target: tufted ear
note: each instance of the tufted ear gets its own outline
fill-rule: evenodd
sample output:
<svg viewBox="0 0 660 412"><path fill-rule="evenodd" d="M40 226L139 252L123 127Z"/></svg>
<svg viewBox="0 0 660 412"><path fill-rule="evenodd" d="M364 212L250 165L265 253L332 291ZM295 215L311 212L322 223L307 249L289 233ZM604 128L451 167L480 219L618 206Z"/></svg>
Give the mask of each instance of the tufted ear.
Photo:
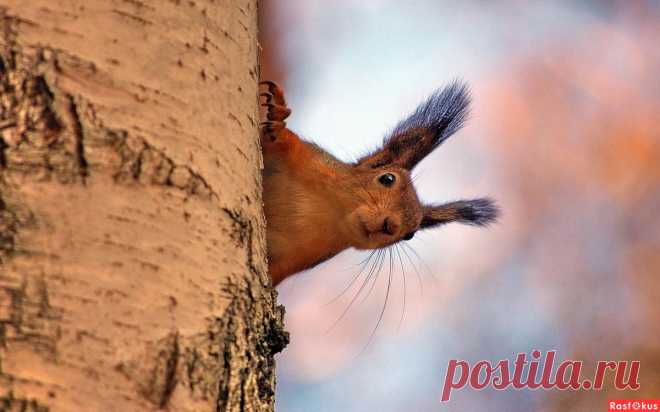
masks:
<svg viewBox="0 0 660 412"><path fill-rule="evenodd" d="M467 116L470 99L467 85L456 81L439 91L435 92L406 119L402 121L396 126L391 135L384 140L382 148L358 160L357 165L373 168L377 168L390 165L401 167L410 170L426 156L462 127Z"/></svg>
<svg viewBox="0 0 660 412"><path fill-rule="evenodd" d="M452 222L456 222L479 226L486 226L496 221L499 214L499 210L492 199L483 198L472 200L462 200L440 205L425 205L423 208L423 217L420 225L420 229L428 228Z"/></svg>

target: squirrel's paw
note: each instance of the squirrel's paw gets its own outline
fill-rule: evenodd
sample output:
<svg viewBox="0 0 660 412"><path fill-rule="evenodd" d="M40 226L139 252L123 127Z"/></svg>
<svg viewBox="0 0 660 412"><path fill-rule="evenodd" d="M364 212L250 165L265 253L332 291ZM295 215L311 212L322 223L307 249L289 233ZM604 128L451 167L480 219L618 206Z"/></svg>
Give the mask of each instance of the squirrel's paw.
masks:
<svg viewBox="0 0 660 412"><path fill-rule="evenodd" d="M266 108L265 112L262 116L262 120L260 124L262 136L267 137L272 141L276 139L280 131L286 127L285 119L291 114L291 110L286 105L282 88L271 81L262 81L259 85L265 87L266 91L259 94L261 106Z"/></svg>

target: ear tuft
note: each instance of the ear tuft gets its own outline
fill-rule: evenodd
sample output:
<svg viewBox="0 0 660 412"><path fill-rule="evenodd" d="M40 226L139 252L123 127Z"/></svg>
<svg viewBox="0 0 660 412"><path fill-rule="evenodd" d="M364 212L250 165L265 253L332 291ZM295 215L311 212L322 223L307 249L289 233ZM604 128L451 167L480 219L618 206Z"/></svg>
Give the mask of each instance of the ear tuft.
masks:
<svg viewBox="0 0 660 412"><path fill-rule="evenodd" d="M477 200L465 201L457 210L458 214L462 217L458 220L463 223L479 226L487 226L496 222L500 212L494 201L488 198L475 199Z"/></svg>
<svg viewBox="0 0 660 412"><path fill-rule="evenodd" d="M499 210L494 201L488 198L481 198L473 200L462 200L439 205L429 205L424 207L424 213L420 228L428 228L448 223L455 222L478 226L487 226L496 221L499 215Z"/></svg>
<svg viewBox="0 0 660 412"><path fill-rule="evenodd" d="M404 135L411 130L428 130L432 133L431 146L427 149L429 153L461 128L467 119L469 112L470 94L468 85L455 79L447 86L435 92L406 119L400 122L392 132L392 136Z"/></svg>
<svg viewBox="0 0 660 412"><path fill-rule="evenodd" d="M384 139L383 146L378 150L358 160L358 165L376 168L391 165L398 166L410 170L431 152L462 127L467 118L470 99L468 86L462 82L454 81L441 90L435 92L408 117L397 124L390 136Z"/></svg>

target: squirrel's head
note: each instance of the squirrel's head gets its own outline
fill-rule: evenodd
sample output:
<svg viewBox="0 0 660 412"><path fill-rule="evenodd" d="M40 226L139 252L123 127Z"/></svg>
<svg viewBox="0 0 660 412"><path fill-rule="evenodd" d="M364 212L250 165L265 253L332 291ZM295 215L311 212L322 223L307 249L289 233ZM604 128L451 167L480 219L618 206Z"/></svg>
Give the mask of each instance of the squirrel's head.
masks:
<svg viewBox="0 0 660 412"><path fill-rule="evenodd" d="M397 125L380 149L358 160L352 167L350 182L346 182L349 196L353 198L355 206L346 218L352 246L359 249L374 249L388 246L399 241L411 239L417 231L456 221L461 223L483 226L497 219L498 211L493 201L486 198L463 200L442 204L421 204L411 180L411 171L417 164L454 133L461 128L468 114L469 92L465 85L455 82L440 91L436 92L411 115Z"/></svg>

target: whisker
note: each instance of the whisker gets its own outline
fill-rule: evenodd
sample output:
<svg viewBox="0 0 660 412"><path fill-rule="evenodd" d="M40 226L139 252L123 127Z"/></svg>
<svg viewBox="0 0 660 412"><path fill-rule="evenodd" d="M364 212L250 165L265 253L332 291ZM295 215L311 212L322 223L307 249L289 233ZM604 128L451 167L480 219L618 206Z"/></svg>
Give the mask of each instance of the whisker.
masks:
<svg viewBox="0 0 660 412"><path fill-rule="evenodd" d="M412 266L415 272L418 283L420 288L420 292L423 297L423 282L421 276L417 267L414 262L409 255L404 247L405 246L407 245L403 244L401 250L404 254Z"/></svg>
<svg viewBox="0 0 660 412"><path fill-rule="evenodd" d="M406 281L405 270L404 266L399 247L395 244L395 248L401 266L403 283L403 305L401 315L397 329L398 330L400 330L401 325L402 325L405 313L406 307Z"/></svg>
<svg viewBox="0 0 660 412"><path fill-rule="evenodd" d="M335 302L343 296L350 289L365 270L369 262L376 252L378 250L373 250L363 261L358 264L361 265L360 271L351 279L348 285L344 288L342 292L337 295L329 301L324 304L325 307Z"/></svg>
<svg viewBox="0 0 660 412"><path fill-rule="evenodd" d="M377 250L378 249L373 249L370 254L364 259L355 265L359 266L364 264L364 263L369 261L373 255Z"/></svg>
<svg viewBox="0 0 660 412"><path fill-rule="evenodd" d="M422 169L417 169L414 174L411 175L411 182L413 183L424 174L424 170Z"/></svg>
<svg viewBox="0 0 660 412"><path fill-rule="evenodd" d="M416 257L420 262L424 266L431 277L432 278L435 280L437 280L434 275L430 268L424 261L421 257L411 246L407 245L406 245L408 248Z"/></svg>
<svg viewBox="0 0 660 412"><path fill-rule="evenodd" d="M365 346L360 352L360 354L364 352L368 347L372 341L374 337L376 332L382 321L387 305L389 297L391 287L392 275L392 265L390 265L390 270L388 278L388 282L386 291L385 300L381 309L378 320L375 327L372 332ZM390 253L390 261L392 262L391 252L389 248L387 249Z"/></svg>
<svg viewBox="0 0 660 412"><path fill-rule="evenodd" d="M364 298L360 301L360 305L366 301L371 294L377 282L377 280L385 260L385 253L388 249L381 249L383 252L377 271L374 274L373 279L371 283L371 285L367 293Z"/></svg>
<svg viewBox="0 0 660 412"><path fill-rule="evenodd" d="M383 253L383 250L378 250L377 256L370 268L369 274L367 276L359 289L354 295L348 305L344 310L340 316L331 326L326 332L327 333L331 331L345 316L348 312L358 297L361 293L368 281L371 277L376 266Z"/></svg>

